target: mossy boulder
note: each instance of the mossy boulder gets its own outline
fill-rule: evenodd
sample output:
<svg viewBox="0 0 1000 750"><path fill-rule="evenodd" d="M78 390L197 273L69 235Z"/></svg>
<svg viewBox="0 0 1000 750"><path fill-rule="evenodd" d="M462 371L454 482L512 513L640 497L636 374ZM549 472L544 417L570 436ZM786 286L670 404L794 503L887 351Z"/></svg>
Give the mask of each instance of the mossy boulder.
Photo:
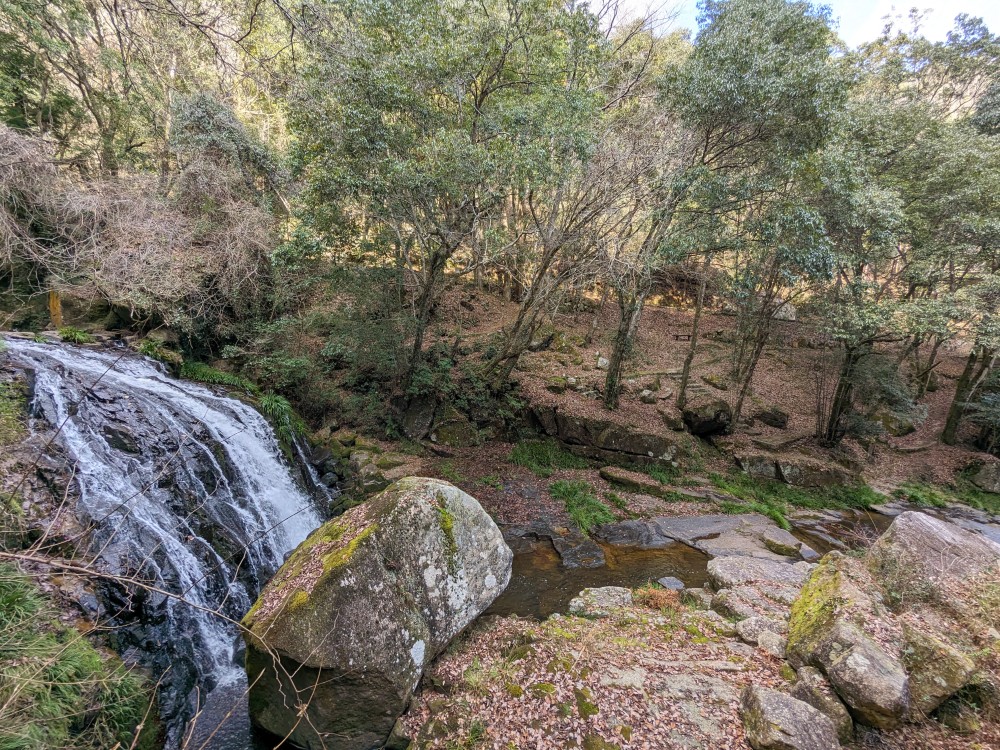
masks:
<svg viewBox="0 0 1000 750"><path fill-rule="evenodd" d="M919 717L928 714L939 707L944 701L967 684L975 672L975 664L963 653L935 636L905 624L903 630L904 640L903 659L909 673L912 710Z"/></svg>
<svg viewBox="0 0 1000 750"><path fill-rule="evenodd" d="M832 552L824 558L812 573L792 606L787 647L787 657L794 667L813 666L822 671L858 722L881 729L891 729L900 725L909 712L909 689L907 675L898 656L880 645L863 630L864 623L874 620L872 601L856 581L852 559Z"/></svg>
<svg viewBox="0 0 1000 750"><path fill-rule="evenodd" d="M791 691L792 696L811 705L825 715L834 723L839 740L843 743L849 743L853 738L853 721L846 707L833 690L822 674L813 667L805 666L798 670L796 682Z"/></svg>
<svg viewBox="0 0 1000 750"><path fill-rule="evenodd" d="M361 750L382 745L411 698L426 665L503 592L510 578L512 555L496 525L475 499L448 483L433 479L406 478L315 531L287 560L242 622L247 643L246 663L250 684L250 714L254 723L307 749Z"/></svg>

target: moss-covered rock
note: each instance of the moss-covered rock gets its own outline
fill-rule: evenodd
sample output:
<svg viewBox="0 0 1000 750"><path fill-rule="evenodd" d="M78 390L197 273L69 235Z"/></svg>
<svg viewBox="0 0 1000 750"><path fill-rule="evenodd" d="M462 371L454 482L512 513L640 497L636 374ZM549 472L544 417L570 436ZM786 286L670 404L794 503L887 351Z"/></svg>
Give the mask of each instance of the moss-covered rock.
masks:
<svg viewBox="0 0 1000 750"><path fill-rule="evenodd" d="M512 555L496 526L475 499L450 484L434 479L406 478L317 530L291 555L243 621L248 646L246 660L250 683L250 715L256 724L305 748L363 749L383 743L419 681L425 665L501 593L510 579ZM304 705L307 721L298 716Z"/></svg>
<svg viewBox="0 0 1000 750"><path fill-rule="evenodd" d="M898 657L881 646L865 633L863 626L872 616L872 602L856 583L852 575L852 560L836 552L825 557L809 577L792 606L787 647L788 660L796 667L809 665L821 669L857 721L880 729L891 729L900 725L909 712L909 692L907 675Z"/></svg>
<svg viewBox="0 0 1000 750"><path fill-rule="evenodd" d="M904 628L903 660L909 674L912 709L918 717L929 713L937 708L949 697L967 684L976 669L974 663L957 649L932 635L921 631L907 624Z"/></svg>
<svg viewBox="0 0 1000 750"><path fill-rule="evenodd" d="M811 705L773 689L752 685L744 690L741 698L740 715L745 727L747 740L754 750L834 750L839 747L836 731L832 721Z"/></svg>

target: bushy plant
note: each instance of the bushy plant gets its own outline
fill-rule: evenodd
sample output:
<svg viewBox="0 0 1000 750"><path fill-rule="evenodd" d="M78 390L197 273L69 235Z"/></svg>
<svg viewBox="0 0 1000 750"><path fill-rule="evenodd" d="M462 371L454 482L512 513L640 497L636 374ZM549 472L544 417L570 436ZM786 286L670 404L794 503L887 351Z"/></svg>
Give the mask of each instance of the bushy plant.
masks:
<svg viewBox="0 0 1000 750"><path fill-rule="evenodd" d="M192 361L185 361L180 368L179 374L183 378L209 384L223 385L244 390L249 393L257 392L257 387L250 381L235 374L223 371L200 362Z"/></svg>
<svg viewBox="0 0 1000 750"><path fill-rule="evenodd" d="M80 344L84 344L93 343L94 337L89 333L78 328L70 326L66 326L57 330L62 341L69 343Z"/></svg>

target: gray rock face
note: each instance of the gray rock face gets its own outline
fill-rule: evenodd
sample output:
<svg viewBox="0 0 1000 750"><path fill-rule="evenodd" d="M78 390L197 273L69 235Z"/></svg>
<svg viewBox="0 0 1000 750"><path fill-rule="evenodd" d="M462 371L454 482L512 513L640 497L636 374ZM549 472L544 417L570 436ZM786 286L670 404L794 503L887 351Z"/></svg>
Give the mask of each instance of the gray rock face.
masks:
<svg viewBox="0 0 1000 750"><path fill-rule="evenodd" d="M773 689L750 685L742 692L740 708L740 715L745 727L747 740L754 750L834 750L840 746L834 724L828 717L809 704Z"/></svg>
<svg viewBox="0 0 1000 750"><path fill-rule="evenodd" d="M735 629L737 633L744 642L750 645L758 645L761 634L765 632L771 632L779 635L786 633L788 629L787 625L784 621L758 616L753 616L736 623Z"/></svg>
<svg viewBox="0 0 1000 750"><path fill-rule="evenodd" d="M889 528L872 547L872 554L901 562L911 568L915 574L931 581L943 588L954 586L1000 565L1000 545L984 536L922 513L910 511L901 514L895 518Z"/></svg>
<svg viewBox="0 0 1000 750"><path fill-rule="evenodd" d="M972 482L985 491L996 494L1000 494L1000 463L990 463L982 466L972 477Z"/></svg>
<svg viewBox="0 0 1000 750"><path fill-rule="evenodd" d="M839 628L825 660L825 672L832 686L845 702L851 712L861 723L881 729L893 729L900 725L909 712L909 699L908 678L900 662L857 629L847 626Z"/></svg>
<svg viewBox="0 0 1000 750"><path fill-rule="evenodd" d="M610 587L588 588L583 591L569 603L569 610L571 614L593 617L608 617L614 610L632 605L632 590L623 587L609 586Z"/></svg>
<svg viewBox="0 0 1000 750"><path fill-rule="evenodd" d="M250 688L250 716L256 724L303 747L361 750L384 744L398 715L405 709L427 663L435 657L503 591L510 579L512 555L497 527L475 499L450 484L434 479L406 478L315 531L287 560L244 620ZM302 720L299 705L309 705Z"/></svg>
<svg viewBox="0 0 1000 750"><path fill-rule="evenodd" d="M791 691L792 696L809 704L824 714L834 723L839 740L843 743L849 743L853 737L853 721L846 707L833 690L820 671L812 667L806 666L798 670L798 679Z"/></svg>

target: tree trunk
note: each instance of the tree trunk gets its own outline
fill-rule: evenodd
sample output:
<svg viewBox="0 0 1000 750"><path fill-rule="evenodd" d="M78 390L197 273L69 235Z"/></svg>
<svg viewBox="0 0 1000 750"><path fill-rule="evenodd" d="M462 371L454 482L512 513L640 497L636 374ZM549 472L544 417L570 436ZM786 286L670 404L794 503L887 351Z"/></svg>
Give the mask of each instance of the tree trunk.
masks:
<svg viewBox="0 0 1000 750"><path fill-rule="evenodd" d="M439 251L432 256L424 286L417 303L417 315L413 341L409 358L408 368L402 384L404 393L409 390L411 384L417 368L421 364L424 337L437 284L438 278L450 254L444 251Z"/></svg>
<svg viewBox="0 0 1000 750"><path fill-rule="evenodd" d="M851 348L846 348L829 415L824 433L823 440L829 446L836 445L844 437L844 432L841 428L841 422L851 405L853 397L854 375L855 368L861 357L857 349Z"/></svg>
<svg viewBox="0 0 1000 750"><path fill-rule="evenodd" d="M63 318L61 298L58 291L51 289L48 294L48 305L51 322L54 329L58 329L63 327Z"/></svg>
<svg viewBox="0 0 1000 750"><path fill-rule="evenodd" d="M696 306L689 346L683 365L675 404L678 410L683 410L686 405L686 392L690 377L690 372L699 339L700 321L704 305L704 300L707 284L707 272L711 259L706 257L703 275L696 300Z"/></svg>
<svg viewBox="0 0 1000 750"><path fill-rule="evenodd" d="M624 364L632 345L640 321L648 289L643 289L630 297L623 291L618 292L619 304L621 315L611 354L605 383L604 406L608 409L617 409L621 387L621 377Z"/></svg>
<svg viewBox="0 0 1000 750"><path fill-rule="evenodd" d="M949 410L945 425L940 437L941 442L953 446L957 440L957 432L970 400L992 367L995 356L994 352L975 347L970 353L962 373L956 385L955 395Z"/></svg>

